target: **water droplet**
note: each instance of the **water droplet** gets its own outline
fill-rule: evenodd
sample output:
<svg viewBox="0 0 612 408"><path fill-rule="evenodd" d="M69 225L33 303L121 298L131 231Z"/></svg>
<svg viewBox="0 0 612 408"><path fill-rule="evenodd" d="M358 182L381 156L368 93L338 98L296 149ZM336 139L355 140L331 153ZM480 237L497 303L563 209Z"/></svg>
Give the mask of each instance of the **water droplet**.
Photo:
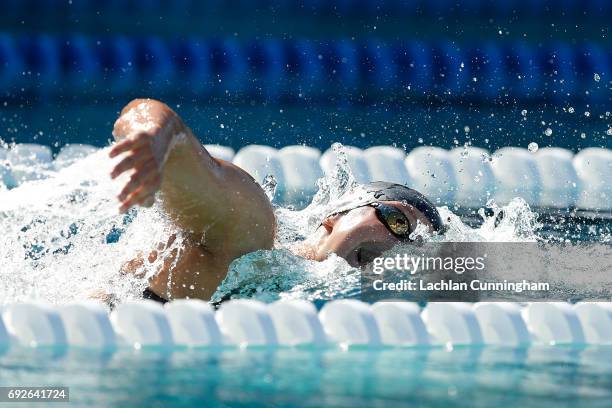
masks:
<svg viewBox="0 0 612 408"><path fill-rule="evenodd" d="M591 112L588 111L584 112L585 117L590 117L590 113Z"/></svg>
<svg viewBox="0 0 612 408"><path fill-rule="evenodd" d="M530 142L528 146L528 150L532 153L536 153L539 148L538 144L534 142Z"/></svg>
<svg viewBox="0 0 612 408"><path fill-rule="evenodd" d="M470 127L466 125L464 128L464 132L467 133L471 132L470 131Z"/></svg>
<svg viewBox="0 0 612 408"><path fill-rule="evenodd" d="M586 139L586 135L584 132L580 134L581 139Z"/></svg>
<svg viewBox="0 0 612 408"><path fill-rule="evenodd" d="M523 116L526 116L527 115L527 111L528 110L524 109L521 111L521 115Z"/></svg>
<svg viewBox="0 0 612 408"><path fill-rule="evenodd" d="M482 153L481 156L481 161L484 163L490 162L492 161L492 157L487 153Z"/></svg>
<svg viewBox="0 0 612 408"><path fill-rule="evenodd" d="M608 128L606 132L606 133L608 136L612 136L612 128Z"/></svg>
<svg viewBox="0 0 612 408"><path fill-rule="evenodd" d="M419 138L417 139L418 143L422 144L423 143L423 139L421 138Z"/></svg>
<svg viewBox="0 0 612 408"><path fill-rule="evenodd" d="M595 73L593 77L593 79L597 82L601 81L599 80L601 79L599 74L597 73Z"/></svg>
<svg viewBox="0 0 612 408"><path fill-rule="evenodd" d="M573 107L569 107L568 110L569 113L574 113L575 111Z"/></svg>
<svg viewBox="0 0 612 408"><path fill-rule="evenodd" d="M274 199L277 186L277 182L275 178L272 174L267 174L264 178L262 185L262 187L269 200L271 201Z"/></svg>
<svg viewBox="0 0 612 408"><path fill-rule="evenodd" d="M553 132L554 131L550 128L547 128L544 132L545 135L548 136L552 136Z"/></svg>

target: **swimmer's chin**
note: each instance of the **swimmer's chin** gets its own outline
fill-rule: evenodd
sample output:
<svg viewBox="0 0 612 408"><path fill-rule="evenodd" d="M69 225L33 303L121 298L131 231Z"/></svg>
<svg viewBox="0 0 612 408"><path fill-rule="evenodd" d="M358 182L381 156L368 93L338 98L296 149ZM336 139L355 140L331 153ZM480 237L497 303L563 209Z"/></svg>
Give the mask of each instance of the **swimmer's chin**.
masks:
<svg viewBox="0 0 612 408"><path fill-rule="evenodd" d="M365 267L359 264L356 259L348 259L332 251L325 249L321 246L313 245L312 241L307 240L298 242L285 247L295 255L308 260L320 262L327 261L330 257L334 257L342 259L352 267L357 268Z"/></svg>
<svg viewBox="0 0 612 408"><path fill-rule="evenodd" d="M327 257L321 258L317 253L316 248L312 245L306 240L301 242L293 243L285 248L290 251L295 255L309 260L322 261Z"/></svg>
<svg viewBox="0 0 612 408"><path fill-rule="evenodd" d="M325 247L325 243L330 234L330 230L320 226L314 233L305 240L291 244L286 248L294 254L303 258L321 262L327 259L330 255L330 251L324 249Z"/></svg>

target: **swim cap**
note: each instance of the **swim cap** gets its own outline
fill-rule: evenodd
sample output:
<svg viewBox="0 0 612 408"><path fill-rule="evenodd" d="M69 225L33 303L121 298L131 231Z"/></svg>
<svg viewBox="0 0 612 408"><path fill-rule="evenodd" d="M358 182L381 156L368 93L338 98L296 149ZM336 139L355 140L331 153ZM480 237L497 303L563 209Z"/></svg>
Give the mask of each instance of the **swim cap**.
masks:
<svg viewBox="0 0 612 408"><path fill-rule="evenodd" d="M441 217L434 204L430 201L422 194L415 190L400 184L381 181L375 181L356 186L340 197L336 203L333 211L328 216L371 204L376 202L391 201L398 201L411 205L424 214L427 219L431 222L434 231L441 232L445 229Z"/></svg>

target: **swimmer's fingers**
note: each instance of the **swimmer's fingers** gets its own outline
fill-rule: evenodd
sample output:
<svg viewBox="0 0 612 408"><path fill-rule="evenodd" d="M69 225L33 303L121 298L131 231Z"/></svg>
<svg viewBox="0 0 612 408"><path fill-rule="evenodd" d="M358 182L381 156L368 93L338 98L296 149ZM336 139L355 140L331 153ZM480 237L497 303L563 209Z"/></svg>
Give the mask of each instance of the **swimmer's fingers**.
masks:
<svg viewBox="0 0 612 408"><path fill-rule="evenodd" d="M154 193L146 193L141 189L138 193L134 194L127 200L122 203L119 209L119 213L124 213L128 211L132 207L138 205L146 207L152 206L154 202Z"/></svg>
<svg viewBox="0 0 612 408"><path fill-rule="evenodd" d="M129 155L119 162L113 169L110 174L111 178L114 179L126 171L133 168L137 161L136 155Z"/></svg>
<svg viewBox="0 0 612 408"><path fill-rule="evenodd" d="M132 149L136 142L134 139L126 138L121 141L115 144L111 149L109 153L109 158L113 158L117 156L122 153L126 152Z"/></svg>
<svg viewBox="0 0 612 408"><path fill-rule="evenodd" d="M115 157L120 154L131 150L135 150L144 147L148 143L150 143L151 138L151 134L144 132L141 132L130 135L118 143L110 150L109 155L111 158Z"/></svg>
<svg viewBox="0 0 612 408"><path fill-rule="evenodd" d="M124 213L132 207L147 199L149 197L154 195L147 189L141 186L137 191L128 196L126 200L122 202L119 208L119 213Z"/></svg>
<svg viewBox="0 0 612 408"><path fill-rule="evenodd" d="M152 206L155 202L155 197L153 192L152 194L146 195L142 198L136 198L134 202L123 210L123 204L119 211L123 213L133 206L137 205L142 207L146 207L148 208Z"/></svg>
<svg viewBox="0 0 612 408"><path fill-rule="evenodd" d="M151 178L142 185L134 192L129 195L126 200L123 201L119 209L121 213L125 212L130 208L135 205L141 205L144 203L149 203L152 198L154 198L154 195L158 188L159 184L159 178Z"/></svg>
<svg viewBox="0 0 612 408"><path fill-rule="evenodd" d="M131 176L129 181L124 187L119 194L118 199L123 202L127 197L127 196L135 191L141 186L150 181L155 182L153 183L158 185L160 176L157 171L157 167L154 161L149 161L142 167L137 169L135 173Z"/></svg>
<svg viewBox="0 0 612 408"><path fill-rule="evenodd" d="M155 163L153 156L148 152L144 148L139 150L135 150L134 152L123 159L112 169L110 176L114 179L126 171L135 168L142 168L148 165L149 162Z"/></svg>

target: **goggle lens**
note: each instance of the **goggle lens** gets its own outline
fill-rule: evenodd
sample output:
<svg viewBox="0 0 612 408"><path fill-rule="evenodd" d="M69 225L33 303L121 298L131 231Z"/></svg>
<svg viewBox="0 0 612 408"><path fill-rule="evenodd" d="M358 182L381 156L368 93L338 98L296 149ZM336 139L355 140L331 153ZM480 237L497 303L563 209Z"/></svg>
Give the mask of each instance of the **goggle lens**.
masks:
<svg viewBox="0 0 612 408"><path fill-rule="evenodd" d="M398 237L403 239L407 239L410 233L410 222L402 211L395 207L379 203L375 203L377 204L372 206L374 207L378 218L387 228L392 233Z"/></svg>

